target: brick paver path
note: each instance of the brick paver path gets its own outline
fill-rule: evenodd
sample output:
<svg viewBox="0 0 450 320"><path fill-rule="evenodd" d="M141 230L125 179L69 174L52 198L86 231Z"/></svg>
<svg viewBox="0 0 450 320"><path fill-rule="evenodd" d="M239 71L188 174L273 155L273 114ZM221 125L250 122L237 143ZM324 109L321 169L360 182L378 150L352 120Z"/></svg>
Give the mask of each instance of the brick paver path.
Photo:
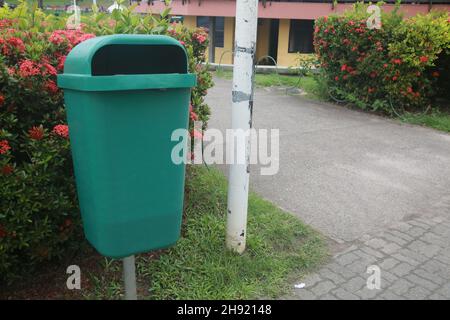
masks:
<svg viewBox="0 0 450 320"><path fill-rule="evenodd" d="M450 217L435 217L430 219L418 218L396 224L387 230L372 236L365 236L355 242L348 248L334 256L331 261L317 272L299 280L306 285L303 289L293 289L292 295L287 295L284 299L450 299ZM375 265L380 268L381 289L368 289L367 282L372 273L367 273L367 267Z"/></svg>

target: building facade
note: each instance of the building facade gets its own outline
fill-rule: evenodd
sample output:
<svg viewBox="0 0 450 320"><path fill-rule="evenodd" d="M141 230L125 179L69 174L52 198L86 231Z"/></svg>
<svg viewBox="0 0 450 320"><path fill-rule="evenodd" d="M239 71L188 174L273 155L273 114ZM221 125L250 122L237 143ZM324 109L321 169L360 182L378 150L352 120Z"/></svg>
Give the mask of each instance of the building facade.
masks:
<svg viewBox="0 0 450 320"><path fill-rule="evenodd" d="M263 58L269 56L276 60L278 65L287 67L296 65L299 53L313 53L313 32L315 18L341 12L350 9L354 1L350 0L261 0L259 4L258 17L257 45L256 54L257 59L269 61ZM205 27L210 30L209 34L211 46L209 53L210 62L226 64L232 64L233 54L236 0L171 0L171 14L179 21L190 27ZM415 15L419 13L426 13L433 9L450 11L450 0L402 0L401 10L406 17ZM164 1L157 0L140 2L136 9L137 12L149 12L157 14L163 11L165 7ZM393 9L393 0L386 0L382 10L388 11Z"/></svg>

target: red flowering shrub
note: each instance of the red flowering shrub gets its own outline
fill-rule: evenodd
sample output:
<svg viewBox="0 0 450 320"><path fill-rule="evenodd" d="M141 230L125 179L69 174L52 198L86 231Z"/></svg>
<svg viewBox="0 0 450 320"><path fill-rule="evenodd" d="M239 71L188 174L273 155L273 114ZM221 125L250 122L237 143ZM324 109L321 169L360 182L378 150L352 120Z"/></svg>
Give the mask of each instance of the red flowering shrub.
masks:
<svg viewBox="0 0 450 320"><path fill-rule="evenodd" d="M95 36L78 31L32 32L15 29L15 23L10 23L7 28L0 28L0 231L0 277L12 281L15 276L39 263L62 255L75 237L80 234L80 226L73 177L67 126L62 124L65 120L62 95L56 84L56 73L62 69L60 63L74 45L87 38ZM55 46L51 40L55 33L63 39ZM67 228L67 221L71 222Z"/></svg>
<svg viewBox="0 0 450 320"><path fill-rule="evenodd" d="M41 10L31 12L24 1L14 10L0 7L0 281L12 281L25 272L30 272L42 262L62 256L70 247L77 247L81 233L80 216L77 203L70 150L69 129L66 123L62 93L56 85L56 75L63 70L66 56L71 49L80 42L98 35L117 33L154 33L171 35L184 43L189 57L189 71L198 74L198 85L192 92L190 119L208 121L209 109L204 102L206 91L212 84L210 73L201 64L205 59L205 52L208 45L205 30L189 30L178 24L170 24L167 16L160 19L136 15L131 20L120 15L129 15L129 11L117 12L113 15L87 16L82 30L63 30L66 19L44 14Z"/></svg>
<svg viewBox="0 0 450 320"><path fill-rule="evenodd" d="M69 247L76 244L75 240L80 234L80 220L76 203L76 195L73 180L69 141L49 132L42 127L32 127L28 133L15 137L9 134L9 139L15 142L16 148L12 148L0 156L0 211L0 272L2 280L13 281L19 275L26 271L30 271L40 263L63 255ZM66 227L67 221L71 222L70 227ZM2 131L3 136L7 133Z"/></svg>
<svg viewBox="0 0 450 320"><path fill-rule="evenodd" d="M324 76L330 90L340 98L350 101L363 108L378 109L388 113L403 110L413 111L422 110L429 106L438 91L436 84L441 71L437 70L438 56L450 54L450 25L448 21L448 13L433 12L426 15L421 15L403 20L396 10L382 15L382 27L378 29L368 29L366 24L368 16L366 12L366 5L357 4L354 11L348 11L342 15L323 17L316 20L314 41L315 49L320 61Z"/></svg>

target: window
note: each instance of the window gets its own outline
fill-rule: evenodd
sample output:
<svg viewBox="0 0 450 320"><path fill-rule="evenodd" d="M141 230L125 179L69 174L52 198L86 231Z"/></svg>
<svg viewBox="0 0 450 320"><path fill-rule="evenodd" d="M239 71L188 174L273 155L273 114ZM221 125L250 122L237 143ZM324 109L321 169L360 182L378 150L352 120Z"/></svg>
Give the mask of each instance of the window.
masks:
<svg viewBox="0 0 450 320"><path fill-rule="evenodd" d="M215 18L214 43L215 47L224 47L224 17L217 17Z"/></svg>
<svg viewBox="0 0 450 320"><path fill-rule="evenodd" d="M211 18L215 20L214 41L214 47L224 47L224 17L213 17ZM202 27L207 29L210 30L210 17L198 16L197 19L197 27Z"/></svg>
<svg viewBox="0 0 450 320"><path fill-rule="evenodd" d="M197 27L201 27L204 28L209 29L209 19L211 18L202 16L197 16Z"/></svg>
<svg viewBox="0 0 450 320"><path fill-rule="evenodd" d="M289 44L288 51L290 53L300 52L301 53L313 53L313 40L314 24L314 20L290 20Z"/></svg>
<svg viewBox="0 0 450 320"><path fill-rule="evenodd" d="M183 23L184 19L184 16L171 16L170 19L170 23Z"/></svg>

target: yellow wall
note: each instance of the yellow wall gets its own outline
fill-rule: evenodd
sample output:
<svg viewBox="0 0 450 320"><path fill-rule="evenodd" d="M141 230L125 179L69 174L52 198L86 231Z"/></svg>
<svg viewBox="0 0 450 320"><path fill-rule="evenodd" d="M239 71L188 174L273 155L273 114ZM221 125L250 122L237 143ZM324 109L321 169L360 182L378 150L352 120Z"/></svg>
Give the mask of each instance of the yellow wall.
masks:
<svg viewBox="0 0 450 320"><path fill-rule="evenodd" d="M196 16L184 16L184 19L183 24L188 28L192 29L196 28L197 23L196 20Z"/></svg>
<svg viewBox="0 0 450 320"><path fill-rule="evenodd" d="M221 64L233 64L233 52L232 52L234 44L234 31L235 25L234 18L230 17L225 17L224 24L224 48L218 47L215 48L215 63L219 63L222 55Z"/></svg>
<svg viewBox="0 0 450 320"><path fill-rule="evenodd" d="M270 27L270 19L259 19L258 22L257 36L257 40L256 57L257 61L262 57L268 55L269 51L269 47Z"/></svg>
<svg viewBox="0 0 450 320"><path fill-rule="evenodd" d="M290 20L288 19L280 19L277 58L278 65L286 67L295 66L298 64L298 59L299 55L296 53L288 53L289 38ZM221 64L232 64L233 58L232 52L234 44L234 37L235 19L232 17L225 17L224 36L224 48L215 47L215 62L218 63L223 53ZM270 19L260 19L260 23L258 25L258 34L256 54L257 59L268 54L269 50L270 24ZM189 28L196 28L196 16L184 16L184 24Z"/></svg>
<svg viewBox="0 0 450 320"><path fill-rule="evenodd" d="M234 17L225 17L224 24L224 47L215 47L215 60L214 62L218 63L223 53L221 64L232 64L233 58L233 54L232 52L234 44ZM191 29L196 28L197 24L196 20L196 16L184 16L184 22L183 22L185 26ZM208 58L208 49L206 54Z"/></svg>
<svg viewBox="0 0 450 320"><path fill-rule="evenodd" d="M288 53L289 38L290 20L288 19L280 19L279 28L278 51L277 53L278 57L277 62L278 66L282 66L287 67L294 66L297 64L298 54L296 53Z"/></svg>

